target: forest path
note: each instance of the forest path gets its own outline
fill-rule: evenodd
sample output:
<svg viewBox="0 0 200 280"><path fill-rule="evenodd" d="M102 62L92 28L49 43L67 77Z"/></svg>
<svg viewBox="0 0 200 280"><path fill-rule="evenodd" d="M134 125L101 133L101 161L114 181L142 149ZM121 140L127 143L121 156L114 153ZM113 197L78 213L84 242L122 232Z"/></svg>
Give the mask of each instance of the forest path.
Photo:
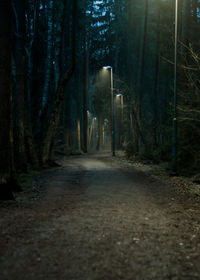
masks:
<svg viewBox="0 0 200 280"><path fill-rule="evenodd" d="M163 183L142 172L126 166L104 155L88 156L71 157L61 161L63 167L45 172L40 178L44 190L37 201L24 201L13 203L9 207L1 205L0 210L0 250L0 280L60 279L73 280L115 280L122 279L126 280L167 279L186 279L191 280L200 278L200 208L190 200L183 200L167 183Z"/></svg>

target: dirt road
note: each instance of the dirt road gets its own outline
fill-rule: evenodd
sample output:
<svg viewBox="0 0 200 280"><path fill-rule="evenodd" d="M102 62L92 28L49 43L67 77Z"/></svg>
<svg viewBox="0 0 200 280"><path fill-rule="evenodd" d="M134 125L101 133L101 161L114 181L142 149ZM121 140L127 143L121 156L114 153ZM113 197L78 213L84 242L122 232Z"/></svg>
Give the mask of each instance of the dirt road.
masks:
<svg viewBox="0 0 200 280"><path fill-rule="evenodd" d="M62 160L62 167L47 172L41 176L42 190L38 199L20 200L14 203L0 205L0 250L0 280L36 280L48 279L57 280L115 280L122 279L126 280L171 279L185 279L189 280L200 279L200 205L187 198L177 194L168 183L162 183L144 173L103 156L80 156Z"/></svg>

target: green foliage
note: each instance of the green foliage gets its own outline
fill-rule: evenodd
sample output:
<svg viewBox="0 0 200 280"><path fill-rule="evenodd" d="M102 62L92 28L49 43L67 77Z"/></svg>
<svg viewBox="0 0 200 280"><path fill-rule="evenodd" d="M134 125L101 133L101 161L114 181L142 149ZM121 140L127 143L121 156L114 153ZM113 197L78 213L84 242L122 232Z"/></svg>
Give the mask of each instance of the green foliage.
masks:
<svg viewBox="0 0 200 280"><path fill-rule="evenodd" d="M131 158L133 156L137 154L136 147L135 143L131 142L128 142L126 146L125 147L125 154L127 158Z"/></svg>
<svg viewBox="0 0 200 280"><path fill-rule="evenodd" d="M140 153L139 154L141 159L145 160L149 160L155 163L159 163L161 158L161 149L158 147L147 146L143 146L140 150Z"/></svg>
<svg viewBox="0 0 200 280"><path fill-rule="evenodd" d="M136 144L132 142L129 142L125 147L125 154L127 158L130 158L134 156L138 156L141 160L146 160L150 161L154 163L159 163L162 161L170 161L171 157L171 143L165 143L164 145L160 146L147 145L143 145L140 149L139 154L136 149Z"/></svg>

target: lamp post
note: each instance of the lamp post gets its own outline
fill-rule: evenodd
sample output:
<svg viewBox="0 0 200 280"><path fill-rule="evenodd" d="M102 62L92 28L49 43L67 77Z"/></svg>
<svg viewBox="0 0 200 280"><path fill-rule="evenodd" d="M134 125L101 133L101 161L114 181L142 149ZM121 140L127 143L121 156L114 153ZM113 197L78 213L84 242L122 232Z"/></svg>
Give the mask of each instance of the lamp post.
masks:
<svg viewBox="0 0 200 280"><path fill-rule="evenodd" d="M118 118L117 124L118 122L118 132L117 137L118 135L117 142L118 149L121 149L121 142L122 144L121 138L122 130L123 114L123 104L124 106L123 97L124 97L122 93L120 93L116 95L116 104L117 106L119 103L118 116L117 120Z"/></svg>
<svg viewBox="0 0 200 280"><path fill-rule="evenodd" d="M112 156L115 156L115 119L114 104L114 100L113 83L113 70L112 66L104 66L103 69L108 70L110 70L110 80L111 84L110 82L111 94L111 103L112 119Z"/></svg>
<svg viewBox="0 0 200 280"><path fill-rule="evenodd" d="M173 120L173 124L172 143L172 168L171 175L177 175L177 52L178 34L178 0L175 0L175 38L174 59L174 105Z"/></svg>
<svg viewBox="0 0 200 280"><path fill-rule="evenodd" d="M122 113L122 120L123 118L123 107L124 103L123 98L124 97L122 93L120 93L115 96L120 97L120 102Z"/></svg>

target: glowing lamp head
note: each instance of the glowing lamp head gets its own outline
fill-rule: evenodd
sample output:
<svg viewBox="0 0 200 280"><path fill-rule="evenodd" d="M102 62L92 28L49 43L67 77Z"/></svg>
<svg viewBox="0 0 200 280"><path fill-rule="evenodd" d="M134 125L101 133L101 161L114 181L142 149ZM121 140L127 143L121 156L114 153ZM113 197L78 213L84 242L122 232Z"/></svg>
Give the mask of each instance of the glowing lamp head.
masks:
<svg viewBox="0 0 200 280"><path fill-rule="evenodd" d="M103 69L105 70L112 69L112 66L104 66Z"/></svg>

